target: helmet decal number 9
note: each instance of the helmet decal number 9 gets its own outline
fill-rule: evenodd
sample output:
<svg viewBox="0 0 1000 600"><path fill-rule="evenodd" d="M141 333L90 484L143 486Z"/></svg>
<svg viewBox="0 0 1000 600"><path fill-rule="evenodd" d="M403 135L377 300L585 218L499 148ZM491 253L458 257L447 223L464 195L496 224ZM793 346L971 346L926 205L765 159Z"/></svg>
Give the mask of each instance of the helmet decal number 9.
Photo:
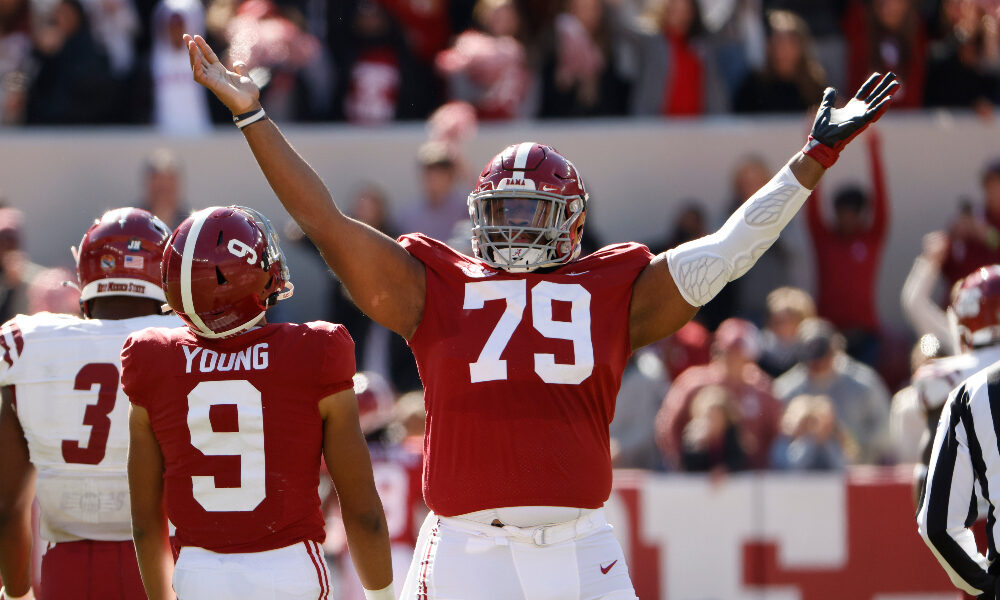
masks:
<svg viewBox="0 0 1000 600"><path fill-rule="evenodd" d="M570 364L556 363L554 354L534 353L534 370L546 383L561 384L580 384L592 374L594 365L593 345L591 336L590 293L579 284L562 284L542 281L532 288L532 326L546 338L569 340L574 344L574 362ZM527 297L525 280L471 282L465 284L465 310L483 308L486 301L504 299L507 303L506 309L489 337L476 362L469 363L471 382L507 380L507 361L500 358L522 319ZM571 303L571 321L557 321L553 319L552 304L555 300Z"/></svg>
<svg viewBox="0 0 1000 600"><path fill-rule="evenodd" d="M255 264L257 261L256 251L243 242L235 238L231 238L228 243L227 248L230 253L239 258L248 257L246 262L251 265Z"/></svg>
<svg viewBox="0 0 1000 600"><path fill-rule="evenodd" d="M206 456L239 456L239 487L219 487L215 476L192 476L192 490L194 498L207 512L222 512L253 511L266 497L266 471L264 443L262 400L260 391L246 380L202 381L189 393L187 422L190 433L192 445ZM236 431L216 431L209 418L212 406L235 406L238 426Z"/></svg>

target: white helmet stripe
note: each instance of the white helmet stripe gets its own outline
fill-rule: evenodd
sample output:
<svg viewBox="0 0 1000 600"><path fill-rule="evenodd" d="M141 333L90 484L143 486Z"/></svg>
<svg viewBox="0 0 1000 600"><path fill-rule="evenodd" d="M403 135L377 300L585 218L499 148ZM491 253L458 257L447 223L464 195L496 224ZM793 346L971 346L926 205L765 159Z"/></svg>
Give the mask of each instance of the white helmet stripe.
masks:
<svg viewBox="0 0 1000 600"><path fill-rule="evenodd" d="M518 145L515 156L515 159L513 167L514 170L519 170L523 172L526 166L530 151L535 144L532 142L525 142Z"/></svg>
<svg viewBox="0 0 1000 600"><path fill-rule="evenodd" d="M191 217L193 221L186 238L182 256L180 279L180 288L183 311L199 331L206 336L215 336L214 332L206 326L197 313L194 307L191 286L191 277L194 254L200 232L209 215L219 207L210 207L194 213Z"/></svg>
<svg viewBox="0 0 1000 600"><path fill-rule="evenodd" d="M139 279L120 277L118 278L105 278L92 281L84 286L81 290L81 300L86 301L94 298L106 296L123 296L149 298L163 302L167 301L160 285Z"/></svg>

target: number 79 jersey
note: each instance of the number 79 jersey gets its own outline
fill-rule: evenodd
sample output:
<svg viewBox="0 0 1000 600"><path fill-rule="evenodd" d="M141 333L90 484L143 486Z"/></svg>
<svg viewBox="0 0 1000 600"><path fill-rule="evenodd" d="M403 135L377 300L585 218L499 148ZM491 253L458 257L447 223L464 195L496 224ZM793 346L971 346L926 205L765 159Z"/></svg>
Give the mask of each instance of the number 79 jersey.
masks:
<svg viewBox="0 0 1000 600"><path fill-rule="evenodd" d="M302 324L269 324L229 338L210 340L195 336L188 328L142 330L128 339L122 351L122 384L131 402L146 409L164 460L164 494L167 516L176 527L176 537L181 546L195 546L222 553L242 553L272 550L308 540L322 542L325 535L318 491L324 429L317 405L322 398L352 388L355 365L353 340L342 325L313 322Z"/></svg>
<svg viewBox="0 0 1000 600"><path fill-rule="evenodd" d="M45 540L56 543L83 539L112 541L131 540L131 531L126 466L128 439L128 402L119 385L121 346L130 333L150 326L178 326L182 322L175 316L151 316L117 320L84 319L69 315L42 312L31 316L19 315L0 328L0 385L13 389L17 416L27 441L31 461L37 472L36 494L41 510L41 534Z"/></svg>
<svg viewBox="0 0 1000 600"><path fill-rule="evenodd" d="M425 388L426 424L423 488L426 503L437 515L450 516L497 507L542 505L598 508L607 500L612 486L608 428L614 414L616 396L630 352L629 309L634 280L653 258L644 245L632 244L609 246L565 266L547 272L511 273L494 269L419 233L400 237L401 244L425 265L427 279L426 300L421 323L410 341Z"/></svg>

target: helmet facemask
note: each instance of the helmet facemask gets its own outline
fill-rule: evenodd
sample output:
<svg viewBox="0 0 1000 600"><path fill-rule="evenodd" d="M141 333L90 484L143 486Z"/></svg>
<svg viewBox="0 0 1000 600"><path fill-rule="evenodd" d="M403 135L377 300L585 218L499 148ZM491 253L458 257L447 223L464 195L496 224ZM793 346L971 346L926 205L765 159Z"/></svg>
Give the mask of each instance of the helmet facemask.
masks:
<svg viewBox="0 0 1000 600"><path fill-rule="evenodd" d="M528 272L536 269L564 264L576 258L580 252L579 237L575 234L586 207L585 197L568 197L557 194L536 191L522 185L496 190L489 190L471 194L468 203L473 226L473 248L477 255L490 266L512 272Z"/></svg>
<svg viewBox="0 0 1000 600"><path fill-rule="evenodd" d="M246 206L233 206L237 209L250 216L264 234L267 241L267 249L262 259L262 268L267 270L277 261L281 266L280 273L281 279L284 283L283 289L276 291L268 300L268 304L273 306L279 301L291 297L293 293L293 287L290 281L290 275L286 260L280 245L277 233L270 221L260 212Z"/></svg>

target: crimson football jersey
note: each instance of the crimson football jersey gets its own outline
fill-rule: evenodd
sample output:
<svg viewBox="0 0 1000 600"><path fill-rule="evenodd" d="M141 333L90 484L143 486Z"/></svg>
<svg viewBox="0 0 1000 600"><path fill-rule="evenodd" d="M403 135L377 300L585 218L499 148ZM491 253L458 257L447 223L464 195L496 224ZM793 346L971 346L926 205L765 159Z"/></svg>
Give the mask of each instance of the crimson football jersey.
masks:
<svg viewBox="0 0 1000 600"><path fill-rule="evenodd" d="M167 515L177 529L176 536L181 546L195 546L222 553L267 551L307 540L322 542L325 533L318 491L323 438L318 403L324 397L353 387L355 367L353 340L343 326L321 322L301 324L270 324L231 338L213 340L197 337L188 328L147 329L130 336L122 351L122 384L131 402L146 409L164 458L164 484Z"/></svg>
<svg viewBox="0 0 1000 600"><path fill-rule="evenodd" d="M629 308L634 280L654 256L644 246L632 243L609 246L560 268L543 272L511 273L491 268L479 260L456 252L444 244L420 234L401 236L400 243L426 266L427 285L423 319L410 341L425 388L426 424L423 483L425 503L438 515L450 516L497 507L538 505L600 508L609 496L612 478L608 429L614 415L616 394L630 353Z"/></svg>

